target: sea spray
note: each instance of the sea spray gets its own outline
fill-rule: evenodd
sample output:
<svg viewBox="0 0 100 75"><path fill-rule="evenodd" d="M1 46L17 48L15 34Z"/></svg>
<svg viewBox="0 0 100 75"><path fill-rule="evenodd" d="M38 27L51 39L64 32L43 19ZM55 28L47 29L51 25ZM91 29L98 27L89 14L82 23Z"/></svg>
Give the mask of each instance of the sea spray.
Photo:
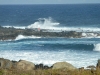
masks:
<svg viewBox="0 0 100 75"><path fill-rule="evenodd" d="M89 38L99 38L98 33L88 32L83 32L82 35L82 37Z"/></svg>
<svg viewBox="0 0 100 75"><path fill-rule="evenodd" d="M35 35L30 36L18 35L15 40L29 39L40 38L42 37L33 36Z"/></svg>
<svg viewBox="0 0 100 75"><path fill-rule="evenodd" d="M82 27L80 26L76 27L78 26L74 27L70 26L66 24L66 26L62 26L64 25L58 21L55 21L57 20L51 17L45 18L46 17L42 18L38 18L38 21L36 21L33 23L29 25L26 26L22 25L24 26L20 26L16 25L18 26L14 26L6 25L2 27L10 28L8 27L13 27L17 29L27 29L25 28L32 29L36 28L45 29L49 29L59 31L71 31L84 32L100 32L100 28L98 27Z"/></svg>
<svg viewBox="0 0 100 75"><path fill-rule="evenodd" d="M24 26L13 26L7 25L2 27L7 28L11 28L20 29L24 29L28 27Z"/></svg>
<svg viewBox="0 0 100 75"><path fill-rule="evenodd" d="M39 18L38 21L33 24L30 25L26 28L35 28L48 29L55 29L55 26L59 25L61 23L56 22L55 23L51 17L47 18Z"/></svg>
<svg viewBox="0 0 100 75"><path fill-rule="evenodd" d="M100 43L96 44L94 44L94 49L92 50L96 51L100 51Z"/></svg>

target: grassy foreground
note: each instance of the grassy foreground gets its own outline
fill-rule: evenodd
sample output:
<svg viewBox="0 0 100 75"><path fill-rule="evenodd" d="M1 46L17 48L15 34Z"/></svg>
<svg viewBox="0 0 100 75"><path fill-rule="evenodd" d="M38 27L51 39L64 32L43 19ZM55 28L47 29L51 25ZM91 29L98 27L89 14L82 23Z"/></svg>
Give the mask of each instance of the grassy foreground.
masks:
<svg viewBox="0 0 100 75"><path fill-rule="evenodd" d="M45 70L40 69L36 70L26 71L11 69L13 70L4 69L0 69L0 75L100 75L100 69L92 70L85 70L87 69L83 70L79 70L69 71L65 69L54 70L50 69L45 69L47 70L43 69Z"/></svg>

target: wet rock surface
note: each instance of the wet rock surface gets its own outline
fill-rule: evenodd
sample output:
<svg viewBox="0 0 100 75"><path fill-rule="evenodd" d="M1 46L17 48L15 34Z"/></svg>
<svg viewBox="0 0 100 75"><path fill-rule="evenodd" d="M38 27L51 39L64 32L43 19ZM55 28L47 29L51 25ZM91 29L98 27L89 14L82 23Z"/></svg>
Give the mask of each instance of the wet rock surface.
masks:
<svg viewBox="0 0 100 75"><path fill-rule="evenodd" d="M99 58L97 63L96 68L100 69L100 60Z"/></svg>
<svg viewBox="0 0 100 75"><path fill-rule="evenodd" d="M1 27L0 28L0 40L10 40L8 39L14 40L18 35L31 36L31 35L43 37L64 37L71 38L69 37L78 38L82 37L82 33L81 32L71 31L64 31L58 32L50 31L49 29L50 32L47 31L49 30L43 30L45 29L41 29L40 31L32 29L16 29L12 27L7 28Z"/></svg>

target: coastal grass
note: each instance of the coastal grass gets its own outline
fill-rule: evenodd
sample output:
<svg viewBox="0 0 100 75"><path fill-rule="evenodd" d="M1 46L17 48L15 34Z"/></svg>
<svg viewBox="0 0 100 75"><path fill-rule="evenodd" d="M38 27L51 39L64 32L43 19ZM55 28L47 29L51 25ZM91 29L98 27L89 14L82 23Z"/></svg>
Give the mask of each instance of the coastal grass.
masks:
<svg viewBox="0 0 100 75"><path fill-rule="evenodd" d="M10 69L0 69L0 75L100 75L100 69L93 70L91 69L77 70L79 69L71 71L66 69L59 69L55 70L51 69L43 69L45 70L40 69L28 71L19 70L13 69L8 70Z"/></svg>

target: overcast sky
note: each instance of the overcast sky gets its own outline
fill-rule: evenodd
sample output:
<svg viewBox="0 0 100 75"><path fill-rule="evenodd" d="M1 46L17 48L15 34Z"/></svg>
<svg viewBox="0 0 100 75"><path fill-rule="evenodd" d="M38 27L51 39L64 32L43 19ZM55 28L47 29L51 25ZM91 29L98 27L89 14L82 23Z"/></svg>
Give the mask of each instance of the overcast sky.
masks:
<svg viewBox="0 0 100 75"><path fill-rule="evenodd" d="M100 0L0 0L0 4L74 4L87 3L100 3Z"/></svg>

